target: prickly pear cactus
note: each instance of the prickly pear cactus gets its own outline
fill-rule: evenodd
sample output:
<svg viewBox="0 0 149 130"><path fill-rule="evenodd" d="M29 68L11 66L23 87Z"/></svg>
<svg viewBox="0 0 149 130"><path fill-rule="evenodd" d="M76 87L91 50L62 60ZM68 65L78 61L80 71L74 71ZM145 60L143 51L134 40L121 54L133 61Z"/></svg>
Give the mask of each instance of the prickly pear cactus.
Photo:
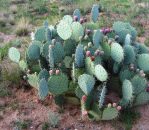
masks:
<svg viewBox="0 0 149 130"><path fill-rule="evenodd" d="M137 33L135 28L129 24L121 21L115 22L111 28L102 28L99 26L98 19L100 14L98 5L93 5L91 12L91 22L85 17L81 17L81 11L77 8L72 15L65 15L59 22L54 25L49 25L47 20L42 27L36 29L35 33L32 33L31 42L25 53L25 60L21 56L19 50L13 47L10 48L8 54L9 58L14 62L18 63L22 71L24 71L24 79L32 86L38 90L39 99L44 100L49 94L54 95L55 103L61 105L62 107L64 102L78 104L78 98L81 102L82 119L85 115L91 120L97 121L102 120L112 120L119 117L121 113L121 109L129 108L144 104L149 103L149 82L147 77L149 72L149 48L143 44L136 42ZM110 94L114 91L119 99L117 102L113 102L113 98Z"/></svg>

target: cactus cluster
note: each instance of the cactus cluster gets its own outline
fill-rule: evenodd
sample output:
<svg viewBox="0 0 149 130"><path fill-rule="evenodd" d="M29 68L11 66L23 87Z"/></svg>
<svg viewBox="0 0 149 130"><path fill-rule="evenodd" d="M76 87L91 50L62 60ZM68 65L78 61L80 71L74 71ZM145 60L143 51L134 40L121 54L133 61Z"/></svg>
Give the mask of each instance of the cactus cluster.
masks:
<svg viewBox="0 0 149 130"><path fill-rule="evenodd" d="M88 116L92 120L111 120L117 118L121 109L129 108L135 106L145 104L149 102L149 84L147 76L149 69L149 49L143 44L136 43L136 37L137 33L134 27L133 27L128 23L118 21L113 24L113 27L101 29L99 28L94 29L94 25L98 20L100 14L98 5L93 5L91 12L91 22L86 20L86 18L81 16L80 10L76 9L73 14L73 16L67 15L62 18L59 23L53 26L45 22L42 27L38 28L32 36L32 41L27 49L24 59L20 57L19 51L13 47L9 49L9 56L11 60L19 64L21 69L26 72L24 79L26 79L30 85L38 89L39 99L44 100L49 93L54 95L56 101L65 100L68 95L76 95L75 98L71 98L71 102L76 102L76 98L81 100L81 104L82 116ZM110 102L106 99L111 91L117 92L117 96L119 96L120 100L116 102Z"/></svg>

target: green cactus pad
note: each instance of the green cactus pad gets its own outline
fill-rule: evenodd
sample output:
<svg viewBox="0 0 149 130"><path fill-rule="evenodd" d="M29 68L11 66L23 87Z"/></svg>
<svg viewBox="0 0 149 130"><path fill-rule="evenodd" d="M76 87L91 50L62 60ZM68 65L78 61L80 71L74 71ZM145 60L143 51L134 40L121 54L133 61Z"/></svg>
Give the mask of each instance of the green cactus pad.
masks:
<svg viewBox="0 0 149 130"><path fill-rule="evenodd" d="M139 68L146 72L148 72L149 70L149 54L140 54L137 59L137 63Z"/></svg>
<svg viewBox="0 0 149 130"><path fill-rule="evenodd" d="M94 23L98 20L99 12L99 6L97 5L93 5L91 12L91 17Z"/></svg>
<svg viewBox="0 0 149 130"><path fill-rule="evenodd" d="M40 80L44 78L46 80L48 80L49 76L49 72L45 69L43 69L43 71L42 69L38 75L39 79Z"/></svg>
<svg viewBox="0 0 149 130"><path fill-rule="evenodd" d="M100 65L96 65L95 68L95 75L98 80L102 81L102 82L107 80L108 78L108 73L107 72L102 65L98 64Z"/></svg>
<svg viewBox="0 0 149 130"><path fill-rule="evenodd" d="M73 53L74 55L76 48L76 42L74 40L70 39L69 39L65 41L64 42L64 47L65 55L68 56L72 56Z"/></svg>
<svg viewBox="0 0 149 130"><path fill-rule="evenodd" d="M123 83L122 88L122 92L123 98L126 102L127 100L127 103L131 102L133 98L133 88L132 83L128 80L124 80Z"/></svg>
<svg viewBox="0 0 149 130"><path fill-rule="evenodd" d="M122 83L125 79L130 80L132 78L134 78L132 77L136 74L132 71L131 71L127 68L123 69L120 71L120 79Z"/></svg>
<svg viewBox="0 0 149 130"><path fill-rule="evenodd" d="M50 76L50 78L48 80L49 91L52 93L56 95L59 95L67 91L68 89L68 79L66 75L62 73L58 75L54 75Z"/></svg>
<svg viewBox="0 0 149 130"><path fill-rule="evenodd" d="M20 60L19 63L19 67L22 68L20 69L24 71L27 70L28 66L26 62L24 60Z"/></svg>
<svg viewBox="0 0 149 130"><path fill-rule="evenodd" d="M40 50L39 46L35 44L31 44L28 49L27 53L30 60L38 60L40 57Z"/></svg>
<svg viewBox="0 0 149 130"><path fill-rule="evenodd" d="M51 43L50 42L46 42L43 46L43 50L42 52L43 58L44 56L47 60L48 59L49 49L49 45L51 45Z"/></svg>
<svg viewBox="0 0 149 130"><path fill-rule="evenodd" d="M75 91L76 96L80 99L81 99L84 94L85 96L85 94L81 89L80 87L77 87Z"/></svg>
<svg viewBox="0 0 149 130"><path fill-rule="evenodd" d="M106 60L110 58L111 54L111 49L110 45L106 42L102 42L101 45L102 48L104 52L104 54L103 58Z"/></svg>
<svg viewBox="0 0 149 130"><path fill-rule="evenodd" d="M43 42L44 41L46 41L46 35L45 37L46 29L45 27L40 27L40 28L36 30L35 35L35 40Z"/></svg>
<svg viewBox="0 0 149 130"><path fill-rule="evenodd" d="M93 121L97 121L101 120L102 112L99 108L97 104L95 103L91 106L91 110L88 111L88 115L89 119Z"/></svg>
<svg viewBox="0 0 149 130"><path fill-rule="evenodd" d="M116 61L113 66L113 71L116 75L119 71L121 66L121 64L117 63Z"/></svg>
<svg viewBox="0 0 149 130"><path fill-rule="evenodd" d="M20 53L16 48L12 47L11 47L8 52L8 55L10 59L14 62L18 63L20 59Z"/></svg>
<svg viewBox="0 0 149 130"><path fill-rule="evenodd" d="M149 103L149 93L147 92L141 92L136 98L134 104L135 106L142 105Z"/></svg>
<svg viewBox="0 0 149 130"><path fill-rule="evenodd" d="M119 112L116 108L110 107L112 108L106 108L103 110L102 119L103 120L111 120L117 118L119 116Z"/></svg>
<svg viewBox="0 0 149 130"><path fill-rule="evenodd" d="M59 63L63 61L65 54L64 49L61 43L57 42L54 46L53 51L54 63Z"/></svg>
<svg viewBox="0 0 149 130"><path fill-rule="evenodd" d="M65 21L61 20L59 24L57 26L57 32L60 37L64 40L66 40L70 38L72 34L72 30L70 25Z"/></svg>
<svg viewBox="0 0 149 130"><path fill-rule="evenodd" d="M139 52L137 53L141 54L145 53L149 53L149 48L145 45L141 43L139 43Z"/></svg>
<svg viewBox="0 0 149 130"><path fill-rule="evenodd" d="M85 69L86 73L91 74L89 75L94 75L95 73L95 65L93 61L92 62L90 57L86 57L85 60Z"/></svg>
<svg viewBox="0 0 149 130"><path fill-rule="evenodd" d="M49 90L48 89L48 83L47 82L44 78L39 81L39 85L38 94L40 99L42 100L46 99L45 98L48 94Z"/></svg>
<svg viewBox="0 0 149 130"><path fill-rule="evenodd" d="M38 88L38 79L39 81L37 74L35 73L33 74L29 74L27 75L28 81L28 82L31 86L36 88L37 90Z"/></svg>
<svg viewBox="0 0 149 130"><path fill-rule="evenodd" d="M123 61L122 60L124 59L124 53L123 49L121 45L117 43L112 43L111 48L111 56L113 60L119 63Z"/></svg>
<svg viewBox="0 0 149 130"><path fill-rule="evenodd" d="M80 75L78 79L78 82L79 86L86 95L87 95L91 92L94 87L95 83L95 80L93 76L86 74L82 74L84 75Z"/></svg>
<svg viewBox="0 0 149 130"><path fill-rule="evenodd" d="M98 48L103 39L103 35L100 31L99 29L95 31L93 35L93 43L96 48Z"/></svg>
<svg viewBox="0 0 149 130"><path fill-rule="evenodd" d="M63 61L65 65L66 68L71 68L72 61L73 61L72 57L68 56L67 55Z"/></svg>
<svg viewBox="0 0 149 130"><path fill-rule="evenodd" d="M80 39L78 38L83 37L84 33L84 29L82 25L78 22L73 22L71 26L72 30L72 34L71 38L78 42Z"/></svg>
<svg viewBox="0 0 149 130"><path fill-rule="evenodd" d="M125 38L125 44L124 42L125 46L127 45L131 45L132 41L131 40L131 35L129 34L127 34Z"/></svg>
<svg viewBox="0 0 149 130"><path fill-rule="evenodd" d="M124 62L125 64L129 64L134 63L134 62L136 59L136 55L133 47L129 45L125 45L127 46L124 46L124 56L125 54L124 58Z"/></svg>
<svg viewBox="0 0 149 130"><path fill-rule="evenodd" d="M70 15L66 15L63 17L63 21L67 22L70 26L73 21L72 17Z"/></svg>
<svg viewBox="0 0 149 130"><path fill-rule="evenodd" d="M134 88L134 92L136 95L145 90L147 86L147 82L146 78L144 78L138 75L137 75L133 77L131 81Z"/></svg>
<svg viewBox="0 0 149 130"><path fill-rule="evenodd" d="M107 91L106 86L103 86L103 87L99 96L99 108L102 108L104 104L106 92Z"/></svg>
<svg viewBox="0 0 149 130"><path fill-rule="evenodd" d="M77 16L79 22L81 15L80 10L79 9L75 9L73 13L73 17L76 16Z"/></svg>

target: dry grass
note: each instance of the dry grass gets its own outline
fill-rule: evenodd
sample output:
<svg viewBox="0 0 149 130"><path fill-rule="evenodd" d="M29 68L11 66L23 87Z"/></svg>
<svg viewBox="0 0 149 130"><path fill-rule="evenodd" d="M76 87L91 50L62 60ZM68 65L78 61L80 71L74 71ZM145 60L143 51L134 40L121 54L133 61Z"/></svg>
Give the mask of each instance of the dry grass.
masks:
<svg viewBox="0 0 149 130"><path fill-rule="evenodd" d="M26 18L23 17L18 21L16 29L16 35L21 36L25 36L29 34L29 20Z"/></svg>

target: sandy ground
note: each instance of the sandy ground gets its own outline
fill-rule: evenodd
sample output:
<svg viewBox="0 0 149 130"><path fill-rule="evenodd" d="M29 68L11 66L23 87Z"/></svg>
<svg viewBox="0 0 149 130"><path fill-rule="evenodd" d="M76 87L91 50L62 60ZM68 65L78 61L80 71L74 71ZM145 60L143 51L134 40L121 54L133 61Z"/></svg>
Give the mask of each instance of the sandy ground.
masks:
<svg viewBox="0 0 149 130"><path fill-rule="evenodd" d="M42 130L42 125L43 123L48 121L48 113L50 109L54 112L58 112L59 110L52 100L48 100L43 103L38 103L37 99L38 99L36 90L32 89L23 91L23 89L18 89L14 88L13 90L11 87L12 95L4 98L0 98L0 130L13 130L14 126L14 122L18 120L27 120L31 121L31 122L27 130ZM60 114L59 113L60 119L60 123L58 128L52 128L52 130L76 130L74 129L81 130L125 130L122 124L118 124L121 122L112 121L106 122L92 122L86 119L85 120L81 120L80 114L81 115L79 106L68 105L64 105L64 112ZM141 114L141 118L135 124L134 123L133 130L149 130L149 114L148 109L149 111L149 105L145 106L143 106L137 109L139 110Z"/></svg>

